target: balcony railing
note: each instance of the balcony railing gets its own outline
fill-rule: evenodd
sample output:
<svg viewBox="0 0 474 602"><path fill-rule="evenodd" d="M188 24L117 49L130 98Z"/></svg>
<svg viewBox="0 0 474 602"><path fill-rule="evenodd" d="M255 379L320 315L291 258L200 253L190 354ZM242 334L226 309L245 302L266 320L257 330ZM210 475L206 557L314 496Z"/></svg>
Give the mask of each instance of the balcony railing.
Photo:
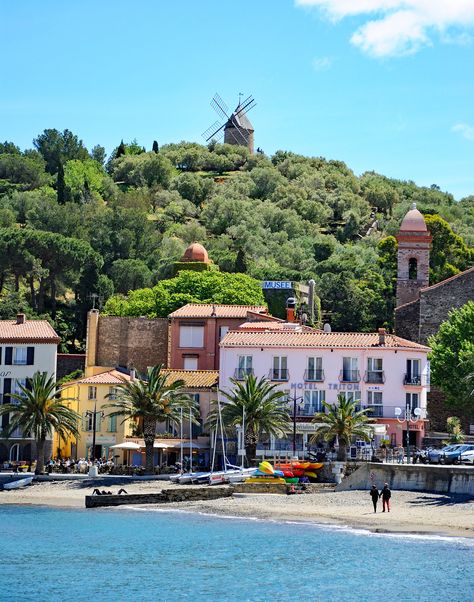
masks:
<svg viewBox="0 0 474 602"><path fill-rule="evenodd" d="M351 383L360 382L360 374L359 370L342 370L340 373L339 378L340 382L347 383Z"/></svg>
<svg viewBox="0 0 474 602"><path fill-rule="evenodd" d="M271 369L269 373L269 376L270 380L275 381L283 382L289 380L289 373L288 369Z"/></svg>
<svg viewBox="0 0 474 602"><path fill-rule="evenodd" d="M322 369L307 369L309 370L305 370L304 376L304 380L307 382L320 382L324 381L325 377L324 372Z"/></svg>
<svg viewBox="0 0 474 602"><path fill-rule="evenodd" d="M237 368L234 373L234 378L237 380L244 380L245 377L251 374L255 374L253 368Z"/></svg>
<svg viewBox="0 0 474 602"><path fill-rule="evenodd" d="M404 385L417 386L421 386L422 382L421 375L417 374L405 374L404 377Z"/></svg>
<svg viewBox="0 0 474 602"><path fill-rule="evenodd" d="M366 383L375 384L381 384L385 383L385 375L384 371L366 371L365 373L364 380Z"/></svg>
<svg viewBox="0 0 474 602"><path fill-rule="evenodd" d="M384 411L383 405L371 405L367 406L364 406L364 410L365 409L371 410L368 412L368 416L376 418L380 418L384 417Z"/></svg>
<svg viewBox="0 0 474 602"><path fill-rule="evenodd" d="M316 413L324 412L324 406L321 404L305 404L302 406L297 407L297 411L296 416L304 416L302 417L312 416ZM290 415L294 411L292 406L290 409Z"/></svg>

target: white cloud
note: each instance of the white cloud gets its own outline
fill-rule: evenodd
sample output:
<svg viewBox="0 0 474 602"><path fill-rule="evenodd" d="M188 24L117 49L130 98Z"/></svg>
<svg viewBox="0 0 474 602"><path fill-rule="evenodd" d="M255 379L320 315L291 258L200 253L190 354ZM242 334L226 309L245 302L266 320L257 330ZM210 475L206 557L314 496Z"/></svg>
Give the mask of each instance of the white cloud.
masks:
<svg viewBox="0 0 474 602"><path fill-rule="evenodd" d="M437 33L443 43L470 43L470 36L461 30L472 28L474 24L474 0L295 0L296 5L320 9L326 17L336 22L346 17L365 16L369 19L352 34L351 42L368 54L375 57L400 56L417 52L420 48L432 44L432 38ZM455 35L450 33L452 28L456 29Z"/></svg>
<svg viewBox="0 0 474 602"><path fill-rule="evenodd" d="M318 57L314 58L312 63L315 71L323 71L327 70L331 67L333 60L331 57L326 56L324 57Z"/></svg>
<svg viewBox="0 0 474 602"><path fill-rule="evenodd" d="M468 140L474 141L474 126L471 126L467 124L461 123L455 125L451 128L453 132L459 133L465 138Z"/></svg>

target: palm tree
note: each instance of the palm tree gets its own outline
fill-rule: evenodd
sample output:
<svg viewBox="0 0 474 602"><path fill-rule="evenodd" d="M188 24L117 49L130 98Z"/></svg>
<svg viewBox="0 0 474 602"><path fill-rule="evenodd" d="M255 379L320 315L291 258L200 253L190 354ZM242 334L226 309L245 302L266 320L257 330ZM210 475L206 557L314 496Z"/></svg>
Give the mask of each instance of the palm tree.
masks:
<svg viewBox="0 0 474 602"><path fill-rule="evenodd" d="M168 384L168 375L162 372L162 364L148 369L145 379L140 379L125 381L116 387L117 400L105 406L116 410L110 416L124 416L124 421L128 418L135 420L143 434L146 453L146 465L145 472L152 475L154 471L154 464L153 459L157 425L162 422L169 421L174 424L179 424L183 410L191 411L194 416L199 412L196 403L183 390L185 383L182 379Z"/></svg>
<svg viewBox="0 0 474 602"><path fill-rule="evenodd" d="M14 401L0 406L0 415L10 414L10 421L4 432L8 438L18 427L25 435L31 433L36 442L36 465L35 474L42 474L44 470L44 463L45 443L47 438L53 436L53 431L57 432L59 437L66 439L69 435L78 436L78 426L79 415L62 402L68 401L59 397L59 384L45 372L36 372L25 386L19 385L20 392L7 394Z"/></svg>
<svg viewBox="0 0 474 602"><path fill-rule="evenodd" d="M328 442L337 438L339 442L339 447L337 458L340 461L346 461L347 457L347 449L353 437L357 437L365 441L370 441L372 429L370 425L374 422L367 414L371 409L356 410L356 402L348 400L344 395L339 394L337 398L337 404L333 405L323 401L325 411L316 413L312 421L318 425L315 433L311 438L311 444L316 441L322 439Z"/></svg>
<svg viewBox="0 0 474 602"><path fill-rule="evenodd" d="M280 390L276 384L272 384L263 376L259 381L253 374L249 374L241 381L234 379L229 379L235 388L229 392L220 390L221 395L229 402L223 404L221 411L222 421L225 427L235 428L244 422L244 443L247 460L252 461L256 456L257 444L262 433L278 437L283 436L288 429L290 420L288 409L287 394ZM209 416L209 423L215 428L218 423L218 410L216 406Z"/></svg>

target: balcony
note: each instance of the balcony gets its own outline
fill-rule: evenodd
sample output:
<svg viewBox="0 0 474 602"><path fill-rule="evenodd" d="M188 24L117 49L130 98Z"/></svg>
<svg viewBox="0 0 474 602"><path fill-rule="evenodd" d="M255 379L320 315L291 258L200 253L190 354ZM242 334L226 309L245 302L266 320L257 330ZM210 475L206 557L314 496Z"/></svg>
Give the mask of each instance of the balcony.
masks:
<svg viewBox="0 0 474 602"><path fill-rule="evenodd" d="M404 385L413 386L422 386L422 382L421 375L417 374L405 374L404 377L403 383Z"/></svg>
<svg viewBox="0 0 474 602"><path fill-rule="evenodd" d="M339 377L339 381L342 383L355 383L360 382L360 374L359 370L342 370L340 373Z"/></svg>
<svg viewBox="0 0 474 602"><path fill-rule="evenodd" d="M317 413L324 412L325 410L323 404L305 404L302 406L297 407L297 411L296 416L307 417L313 417ZM293 408L291 405L290 412L291 416L293 412Z"/></svg>
<svg viewBox="0 0 474 602"><path fill-rule="evenodd" d="M369 406L364 406L363 410L364 409L371 410L366 414L370 417L375 418L380 418L384 417L383 405L371 405Z"/></svg>
<svg viewBox="0 0 474 602"><path fill-rule="evenodd" d="M381 384L385 383L385 375L384 371L367 371L365 372L364 381L365 383L374 384Z"/></svg>
<svg viewBox="0 0 474 602"><path fill-rule="evenodd" d="M269 378L271 381L284 382L288 381L289 379L289 373L288 369L275 369L275 368L270 370L269 374Z"/></svg>
<svg viewBox="0 0 474 602"><path fill-rule="evenodd" d="M309 382L320 382L324 381L325 377L324 372L322 369L308 369L310 370L305 370L304 375L304 381Z"/></svg>
<svg viewBox="0 0 474 602"><path fill-rule="evenodd" d="M252 374L253 376L254 372L253 368L237 368L234 373L234 379L239 380L244 380L247 376L251 374Z"/></svg>

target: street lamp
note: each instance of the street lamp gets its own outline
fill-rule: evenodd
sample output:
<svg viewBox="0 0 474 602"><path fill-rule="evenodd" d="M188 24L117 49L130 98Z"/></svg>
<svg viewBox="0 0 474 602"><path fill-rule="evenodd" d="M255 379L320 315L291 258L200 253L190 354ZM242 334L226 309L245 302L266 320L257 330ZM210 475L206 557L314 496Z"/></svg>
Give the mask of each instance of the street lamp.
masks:
<svg viewBox="0 0 474 602"><path fill-rule="evenodd" d="M93 464L95 459L96 443L96 439L97 417L98 413L103 419L104 415L104 411L97 411L96 406L97 402L98 401L94 400L94 411L86 411L85 413L88 418L92 416L93 420L93 436L91 454L91 460Z"/></svg>
<svg viewBox="0 0 474 602"><path fill-rule="evenodd" d="M406 422L406 436L407 458L407 464L411 463L410 462L410 423L416 424L421 418L422 414L422 410L419 408L414 408L413 413L412 412L411 406L409 401L407 401L404 413L404 418L399 418L402 416L403 412L402 408L398 407L395 408L395 415L399 423Z"/></svg>
<svg viewBox="0 0 474 602"><path fill-rule="evenodd" d="M293 448L293 457L297 456L296 455L296 431L297 403L298 401L302 401L305 399L301 396L296 396L296 391L295 391L292 399L293 403L293 442L292 440Z"/></svg>

